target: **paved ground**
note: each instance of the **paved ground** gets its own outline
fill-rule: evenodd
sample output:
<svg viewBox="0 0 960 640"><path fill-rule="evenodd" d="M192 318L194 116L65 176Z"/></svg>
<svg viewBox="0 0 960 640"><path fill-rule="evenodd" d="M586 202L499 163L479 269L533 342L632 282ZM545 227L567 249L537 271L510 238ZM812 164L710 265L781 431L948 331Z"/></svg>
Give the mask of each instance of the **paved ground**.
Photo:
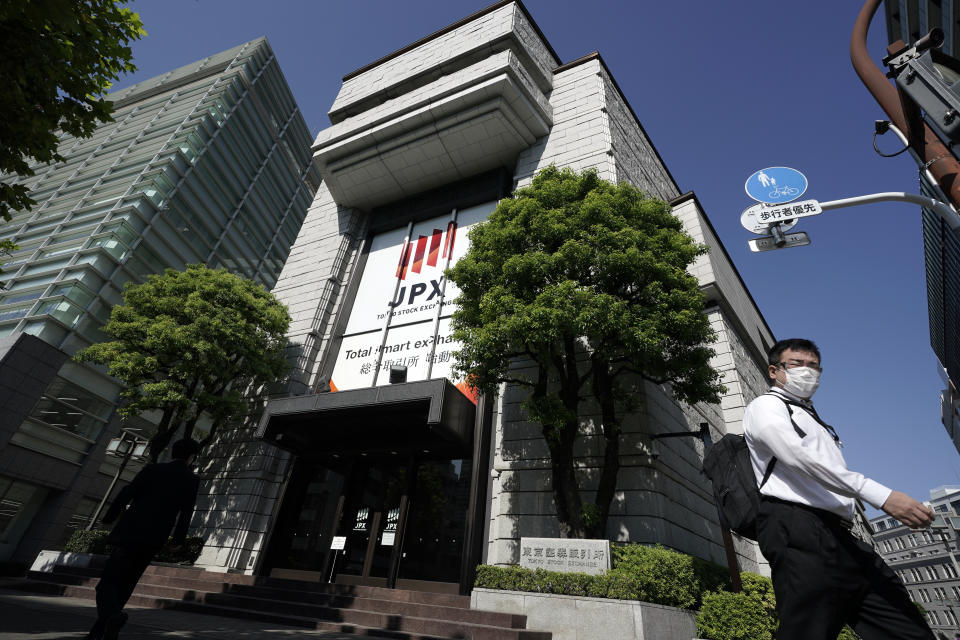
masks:
<svg viewBox="0 0 960 640"><path fill-rule="evenodd" d="M282 625L168 610L128 608L129 621L120 634L121 640L189 639L194 640L251 640L255 639L278 640L356 640L356 635L312 631ZM0 588L0 640L41 640L82 639L95 619L95 607L93 601L64 597L37 596Z"/></svg>

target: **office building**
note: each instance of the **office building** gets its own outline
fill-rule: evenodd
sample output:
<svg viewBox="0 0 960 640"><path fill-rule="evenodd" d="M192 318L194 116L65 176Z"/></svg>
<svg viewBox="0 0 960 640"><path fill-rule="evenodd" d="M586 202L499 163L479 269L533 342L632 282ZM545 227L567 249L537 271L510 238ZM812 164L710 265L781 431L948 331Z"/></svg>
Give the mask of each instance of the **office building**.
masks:
<svg viewBox="0 0 960 640"><path fill-rule="evenodd" d="M310 135L267 40L261 38L111 94L114 121L100 125L89 139L60 134L61 163L35 167L35 177L16 179L30 187L36 205L0 225L0 237L16 242L20 249L4 260L0 313L0 561L30 562L40 548L58 548L72 529L89 521L116 468L116 459L103 455L107 443L122 427L139 436L148 436L153 425L143 418L120 423L113 408L119 385L95 367L76 364L70 358L80 349L106 338L99 330L121 298L124 284L142 282L148 275L198 262L228 269L271 288L275 284L320 180L310 161Z"/></svg>
<svg viewBox="0 0 960 640"><path fill-rule="evenodd" d="M878 516L870 520L876 550L903 581L912 599L926 611L926 618L938 639L953 640L960 631L960 569L957 558L960 524L960 486L947 485L931 490L929 504L938 516L931 529L913 530L887 515Z"/></svg>
<svg viewBox="0 0 960 640"><path fill-rule="evenodd" d="M286 396L271 399L254 440L236 434L213 449L215 477L193 523L208 542L198 563L208 569L363 584L467 591L475 565L518 563L521 537L559 534L549 483L550 467L539 426L526 421L521 407L525 394L507 384L496 396L476 398L451 372L449 322L455 291L440 285L445 260L456 261L467 249L469 229L545 165L596 170L603 179L628 182L671 205L689 233L711 249L691 266L708 300L706 312L718 334L714 364L728 389L720 405L680 406L661 387L645 386L645 405L625 420L618 491L607 534L611 540L661 544L723 563L724 553L710 486L701 473L702 445L697 438L651 439L657 433L698 430L705 421L715 437L740 430L744 405L767 388L766 353L775 339L693 193L680 190L599 54L562 62L521 2L504 0L346 75L329 115L331 123L313 142L313 157L323 180L274 290L294 316L289 335L294 368ZM743 568L757 570L761 564L752 542L736 542ZM585 473L596 467L589 437L576 454Z"/></svg>
<svg viewBox="0 0 960 640"><path fill-rule="evenodd" d="M960 382L960 278L960 239L938 215L926 209L922 210L922 225L928 306L929 328L931 345L940 363L944 387L941 393L942 423L960 453L960 394L957 387ZM960 0L897 0L884 3L888 42L893 43L899 40L911 45L934 28L943 29L944 41L940 51L950 56L960 57ZM933 187L921 181L925 195L939 197Z"/></svg>

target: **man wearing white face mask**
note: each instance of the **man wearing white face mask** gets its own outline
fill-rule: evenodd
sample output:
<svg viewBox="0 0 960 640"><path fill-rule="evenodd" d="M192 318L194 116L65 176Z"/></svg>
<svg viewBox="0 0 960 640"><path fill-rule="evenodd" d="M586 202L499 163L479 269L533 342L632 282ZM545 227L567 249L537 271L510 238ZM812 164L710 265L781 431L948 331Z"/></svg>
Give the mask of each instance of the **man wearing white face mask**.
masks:
<svg viewBox="0 0 960 640"><path fill-rule="evenodd" d="M932 510L905 494L890 489L847 468L841 450L842 444L836 430L819 417L810 399L819 385L821 370L820 354L815 344L802 338L779 341L770 351L768 373L773 385L768 392L749 403L744 415L744 431L761 496L757 527L758 544L771 567L780 625L776 636L778 640L833 640L847 623L864 639L931 640L935 638L901 582L870 546L851 535L850 528L857 498L863 500L911 527L925 527L934 519Z"/></svg>

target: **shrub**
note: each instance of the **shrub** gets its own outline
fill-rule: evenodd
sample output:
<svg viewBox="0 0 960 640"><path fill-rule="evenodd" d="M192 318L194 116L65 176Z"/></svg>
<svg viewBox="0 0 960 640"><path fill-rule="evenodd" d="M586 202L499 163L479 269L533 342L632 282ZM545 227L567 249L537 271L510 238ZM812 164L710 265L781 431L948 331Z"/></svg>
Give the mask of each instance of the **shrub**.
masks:
<svg viewBox="0 0 960 640"><path fill-rule="evenodd" d="M154 561L159 562L189 564L193 564L199 556L205 543L204 539L200 537L188 537L180 550L175 552L172 548L171 539L169 538L162 549L154 556Z"/></svg>
<svg viewBox="0 0 960 640"><path fill-rule="evenodd" d="M105 540L109 532L105 530L94 529L94 530L77 529L69 538L64 548L66 552L77 553L106 554L109 553L109 546Z"/></svg>
<svg viewBox="0 0 960 640"><path fill-rule="evenodd" d="M86 530L78 529L71 536L64 547L64 551L76 553L109 554L113 547L105 540L110 533L106 530ZM180 550L175 553L171 548L170 538L153 559L158 562L181 563L194 563L199 556L206 541L201 537L188 537Z"/></svg>
<svg viewBox="0 0 960 640"><path fill-rule="evenodd" d="M698 636L710 640L770 640L778 624L760 596L744 592L736 593L725 591L717 591L704 594L703 603L697 618Z"/></svg>
<svg viewBox="0 0 960 640"><path fill-rule="evenodd" d="M710 563L660 547L647 547L640 545L625 545L614 548L613 567L606 575L550 572L540 569L532 570L515 567L497 567L485 565L478 566L475 586L483 588L644 601L689 609L699 604L702 593L707 589L721 587L725 582L723 569Z"/></svg>
<svg viewBox="0 0 960 640"><path fill-rule="evenodd" d="M698 607L703 592L719 589L729 584L726 570L717 565L689 555L670 550L658 545L653 547L633 544L614 547L612 573L630 575L636 579L639 591L635 599L684 608Z"/></svg>
<svg viewBox="0 0 960 640"><path fill-rule="evenodd" d="M704 594L703 604L697 617L698 635L706 640L768 640L773 638L778 624L774 591L770 579L753 573L743 572L741 576L743 591L736 594L725 591L720 591ZM838 636L838 640L860 640L850 627L845 625Z"/></svg>

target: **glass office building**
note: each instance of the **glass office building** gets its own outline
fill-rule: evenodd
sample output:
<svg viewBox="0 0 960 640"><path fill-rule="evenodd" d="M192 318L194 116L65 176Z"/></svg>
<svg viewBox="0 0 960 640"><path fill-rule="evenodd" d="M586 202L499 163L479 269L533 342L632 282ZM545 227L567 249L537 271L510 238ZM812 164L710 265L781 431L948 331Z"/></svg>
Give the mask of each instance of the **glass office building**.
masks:
<svg viewBox="0 0 960 640"><path fill-rule="evenodd" d="M957 388L960 383L960 237L934 212L924 209L922 213L922 229L927 291L930 344L942 367L945 386L941 393L942 423L955 446L960 452L960 393ZM899 40L911 45L932 29L939 28L944 31L944 41L940 49L944 53L955 58L960 56L960 0L943 1L939 0L888 0L885 4L885 15L888 39L891 44ZM922 182L924 194L934 197L939 197L930 186Z"/></svg>
<svg viewBox="0 0 960 640"><path fill-rule="evenodd" d="M92 138L79 139L64 133L59 137L63 163L35 166L36 176L13 179L27 185L38 204L0 225L0 237L16 242L18 249L4 260L0 301L0 494L4 516L0 523L0 560L28 561L43 546L55 544L70 532L63 524L81 525L89 517L112 474L112 462L102 454L107 441L120 427L112 403L120 387L99 371L69 360L79 349L106 338L99 330L128 282L141 282L149 275L195 262L225 268L271 288L276 282L320 180L310 158L310 134L268 42L261 38L111 94L114 121L98 127ZM132 426L148 431L151 425L144 422Z"/></svg>

